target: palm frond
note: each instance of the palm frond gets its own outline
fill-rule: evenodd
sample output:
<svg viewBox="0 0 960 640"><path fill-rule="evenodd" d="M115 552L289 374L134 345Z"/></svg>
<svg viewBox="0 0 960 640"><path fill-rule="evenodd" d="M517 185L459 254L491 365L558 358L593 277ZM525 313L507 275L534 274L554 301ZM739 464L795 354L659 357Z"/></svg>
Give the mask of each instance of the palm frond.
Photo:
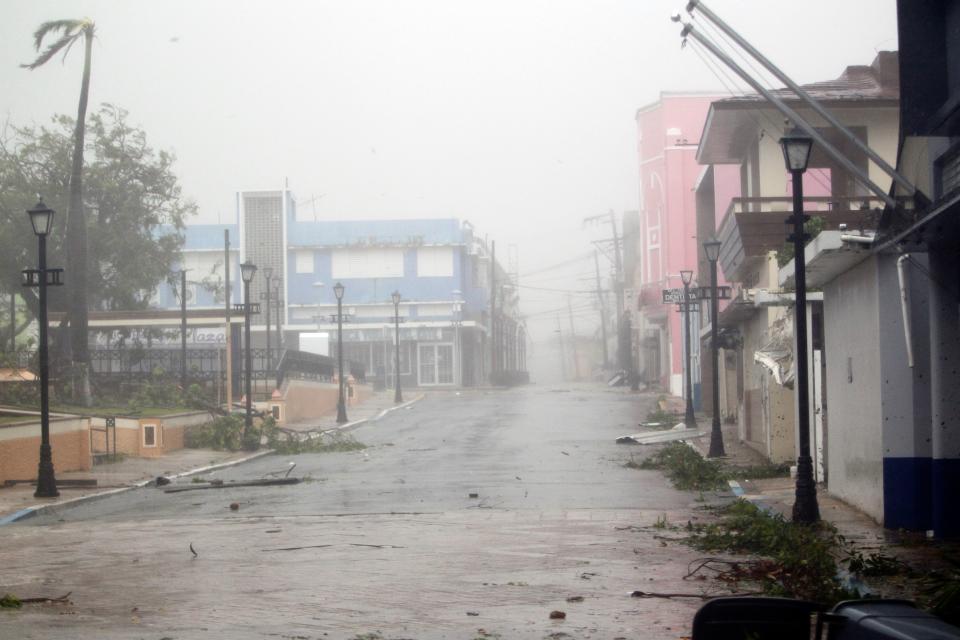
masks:
<svg viewBox="0 0 960 640"><path fill-rule="evenodd" d="M65 34L75 34L85 26L89 19L71 19L67 20L58 20L48 21L41 24L34 33L34 45L36 50L39 51L42 45L44 38L49 34L61 31Z"/></svg>
<svg viewBox="0 0 960 640"><path fill-rule="evenodd" d="M31 63L20 66L31 70L43 65L62 50L65 58L73 44L83 36L94 37L95 23L89 18L82 19L60 20L48 21L41 24L33 34L35 49L39 52L45 38L50 34L62 33L59 39L48 47Z"/></svg>
<svg viewBox="0 0 960 640"><path fill-rule="evenodd" d="M75 34L67 33L58 40L47 47L48 48L31 63L27 64L22 64L21 67L33 70L43 65L59 52L72 43L77 38L79 34Z"/></svg>

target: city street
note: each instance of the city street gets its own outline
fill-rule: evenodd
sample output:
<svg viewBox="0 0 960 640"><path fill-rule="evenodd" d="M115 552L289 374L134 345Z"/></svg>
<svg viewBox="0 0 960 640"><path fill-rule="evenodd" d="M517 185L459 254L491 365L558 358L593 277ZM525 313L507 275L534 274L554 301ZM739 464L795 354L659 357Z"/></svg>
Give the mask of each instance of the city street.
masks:
<svg viewBox="0 0 960 640"><path fill-rule="evenodd" d="M648 450L613 443L617 436L633 432L656 398L592 385L501 390L428 393L425 399L358 428L349 434L368 448L352 452L267 457L213 474L223 480L254 479L285 472L291 460L297 463L291 475L307 479L299 485L163 493L153 486L44 515L5 528L0 560L0 591L24 597L70 595L71 604L26 605L21 611L0 611L0 636L14 638L478 638L679 638L687 635L698 600L631 599L630 591L691 592L700 587L681 579L697 551L658 539L657 519L681 524L697 515L697 496L674 490L659 473L622 467L631 454L641 456ZM565 620L549 619L553 610L566 612Z"/></svg>

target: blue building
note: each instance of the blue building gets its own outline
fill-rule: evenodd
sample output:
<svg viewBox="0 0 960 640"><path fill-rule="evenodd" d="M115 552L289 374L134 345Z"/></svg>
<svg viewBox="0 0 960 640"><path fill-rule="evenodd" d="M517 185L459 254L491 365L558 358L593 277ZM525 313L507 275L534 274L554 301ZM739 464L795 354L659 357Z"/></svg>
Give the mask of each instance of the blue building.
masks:
<svg viewBox="0 0 960 640"><path fill-rule="evenodd" d="M335 283L343 284L344 356L363 365L374 383L394 384L394 307L390 294L400 292L400 373L403 386L475 385L489 379L492 371L525 371L526 340L514 278L493 259L494 245L480 238L469 223L455 219L332 221L299 215L290 190L238 192L236 224L188 225L181 264L188 274L187 299L189 309L225 307L223 281L225 256L229 256L232 303L243 302L239 264L249 260L259 268L251 284L251 301L261 303L261 313L252 321L253 347L269 348L272 364L278 362L282 349L300 349L302 334L327 334L331 355L335 355L337 338ZM181 305L177 289L164 285L155 296L156 307L172 309Z"/></svg>

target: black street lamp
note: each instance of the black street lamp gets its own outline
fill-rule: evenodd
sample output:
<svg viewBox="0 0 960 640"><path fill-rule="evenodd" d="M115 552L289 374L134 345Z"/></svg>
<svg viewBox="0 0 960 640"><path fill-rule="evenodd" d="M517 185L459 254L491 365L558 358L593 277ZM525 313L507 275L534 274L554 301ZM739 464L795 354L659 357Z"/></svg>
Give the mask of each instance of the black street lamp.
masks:
<svg viewBox="0 0 960 640"><path fill-rule="evenodd" d="M686 407L684 423L687 428L696 428L697 426L693 404L693 391L691 365L690 314L691 305L689 293L689 287L692 281L693 272L689 270L681 270L680 274L684 289L683 303L682 308L684 312L684 324L685 374L687 390L686 403Z"/></svg>
<svg viewBox="0 0 960 640"><path fill-rule="evenodd" d="M399 312L399 306L401 299L401 295L399 291L392 292L392 299L395 309L395 357L395 394L394 401L398 404L403 402L400 375L400 342L399 325L400 321Z"/></svg>
<svg viewBox="0 0 960 640"><path fill-rule="evenodd" d="M711 286L710 293L711 315L711 348L713 373L712 378L713 413L712 419L711 438L708 457L720 457L725 456L720 420L719 393L719 343L718 336L719 331L718 320L718 300L719 296L717 280L717 265L721 244L717 239L711 239L703 243L703 248L710 265L710 276Z"/></svg>
<svg viewBox="0 0 960 640"><path fill-rule="evenodd" d="M187 371L187 273L188 269L180 269L181 282L180 285L181 310L181 394L186 394L188 378Z"/></svg>
<svg viewBox="0 0 960 640"><path fill-rule="evenodd" d="M345 424L348 420L345 407L344 386L343 355L342 326L342 301L345 287L339 281L333 287L337 303L338 343L338 378L339 386L337 412L337 424Z"/></svg>
<svg viewBox="0 0 960 640"><path fill-rule="evenodd" d="M794 522L809 524L820 520L810 449L809 391L808 386L806 298L805 275L805 244L809 238L804 229L804 224L808 219L803 209L802 177L807 168L813 142L810 137L796 129L780 139L787 171L792 175L792 193L793 215L785 221L793 226L792 234L787 239L793 242L794 252L795 310L795 343L796 395L798 426L798 454L795 499L792 515Z"/></svg>
<svg viewBox="0 0 960 640"><path fill-rule="evenodd" d="M40 200L33 209L27 211L35 234L38 238L38 270L23 270L24 286L38 287L39 309L39 356L40 378L41 428L41 443L39 455L37 486L34 496L40 498L59 496L55 477L49 431L49 365L48 354L47 285L62 285L61 279L62 269L46 269L46 239L50 232L55 212L49 208Z"/></svg>
<svg viewBox="0 0 960 640"><path fill-rule="evenodd" d="M251 336L251 318L250 286L257 269L256 265L248 261L240 265L242 279L244 284L244 312L245 324L244 328L246 349L245 356L245 393L246 397L245 412L245 420L243 438L245 444L249 442L248 438L252 430L252 359Z"/></svg>
<svg viewBox="0 0 960 640"><path fill-rule="evenodd" d="M271 316L270 312L271 294L270 283L273 271L271 266L266 266L262 269L266 282L265 294L261 294L265 297L266 303L266 367L268 371L271 367L272 362L271 353L271 325L270 320Z"/></svg>

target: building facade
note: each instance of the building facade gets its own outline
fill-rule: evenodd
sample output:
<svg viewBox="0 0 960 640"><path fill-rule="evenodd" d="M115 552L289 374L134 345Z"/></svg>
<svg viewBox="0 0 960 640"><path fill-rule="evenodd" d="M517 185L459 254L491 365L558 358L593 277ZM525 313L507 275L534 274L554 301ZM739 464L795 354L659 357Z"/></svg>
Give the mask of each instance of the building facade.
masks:
<svg viewBox="0 0 960 640"><path fill-rule="evenodd" d="M239 264L249 260L259 268L250 285L250 301L261 304L252 326L254 347L268 349L268 367L277 365L284 349L313 350L320 343L327 355L336 355L338 310L334 284L344 286L342 305L344 357L363 366L369 382L391 386L395 383L396 330L392 292L399 291L400 375L403 386L473 386L489 381L494 371L525 372L526 331L519 314L519 296L510 276L494 259L494 245L479 237L469 224L455 219L369 220L321 220L299 215L293 193L286 189L237 193L237 224L187 226L182 265L188 270L187 302L189 308L224 307L223 265L230 263L231 301L243 301ZM156 297L157 306L168 309L180 306L177 286L162 286Z"/></svg>

